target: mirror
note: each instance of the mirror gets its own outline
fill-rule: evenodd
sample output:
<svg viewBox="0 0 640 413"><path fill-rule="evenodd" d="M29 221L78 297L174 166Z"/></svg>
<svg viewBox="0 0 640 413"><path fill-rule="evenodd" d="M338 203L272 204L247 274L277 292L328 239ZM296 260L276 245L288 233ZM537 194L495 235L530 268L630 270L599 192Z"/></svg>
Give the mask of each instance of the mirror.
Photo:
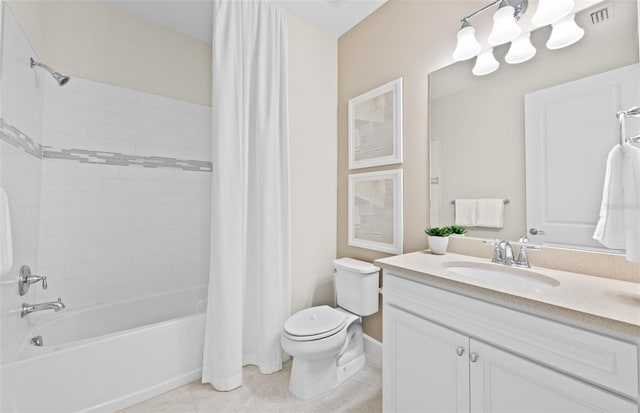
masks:
<svg viewBox="0 0 640 413"><path fill-rule="evenodd" d="M532 236L527 225L527 193L525 127L525 96L539 91L638 63L638 12L636 1L619 0L595 5L576 14L576 23L586 31L584 37L577 44L558 50L548 50L545 45L550 33L551 27L543 27L532 32L531 40L538 52L532 60L516 65L505 64L504 60L509 44L496 47L494 53L500 65L497 71L485 76L477 77L471 74L475 59L456 63L431 73L429 78L431 206L430 211L431 226L444 226L454 224L455 199L494 198L508 200L504 208L504 223L502 228L468 227L469 237L516 240L527 233L531 242L541 243L544 238ZM601 179L584 182L568 182L565 187L573 189L586 186L600 194L596 205L584 205L585 210L597 221L604 179L604 172L609 144L600 158L601 165L588 166L602 169ZM559 244L570 248L591 249L589 242L559 243L544 239L547 244ZM607 8L608 19L592 19L592 12ZM568 159L580 159L582 148L561 154ZM593 146L597 136L585 136L584 148ZM615 112L605 115L617 126ZM566 179L576 179L575 174L566 173Z"/></svg>

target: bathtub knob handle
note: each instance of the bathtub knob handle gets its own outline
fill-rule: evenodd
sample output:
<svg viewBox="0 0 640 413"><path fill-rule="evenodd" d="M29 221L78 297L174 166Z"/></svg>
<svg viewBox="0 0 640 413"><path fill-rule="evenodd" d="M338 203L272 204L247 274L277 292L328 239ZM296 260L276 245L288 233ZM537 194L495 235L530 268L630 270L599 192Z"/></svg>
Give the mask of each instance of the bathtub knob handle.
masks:
<svg viewBox="0 0 640 413"><path fill-rule="evenodd" d="M31 268L27 265L23 265L20 269L18 276L18 291L20 296L25 295L29 290L29 285L42 281L42 289L47 289L48 285L46 276L39 276L31 273Z"/></svg>

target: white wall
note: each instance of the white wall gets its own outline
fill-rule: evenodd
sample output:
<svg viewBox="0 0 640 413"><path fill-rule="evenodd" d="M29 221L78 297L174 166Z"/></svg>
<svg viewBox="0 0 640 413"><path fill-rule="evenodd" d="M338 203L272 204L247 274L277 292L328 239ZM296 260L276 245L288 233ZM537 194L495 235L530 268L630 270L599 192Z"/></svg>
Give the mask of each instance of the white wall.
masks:
<svg viewBox="0 0 640 413"><path fill-rule="evenodd" d="M337 40L298 18L290 16L288 20L289 62L290 171L292 226L292 312L312 305L332 304L334 300L332 262L336 256L337 134Z"/></svg>

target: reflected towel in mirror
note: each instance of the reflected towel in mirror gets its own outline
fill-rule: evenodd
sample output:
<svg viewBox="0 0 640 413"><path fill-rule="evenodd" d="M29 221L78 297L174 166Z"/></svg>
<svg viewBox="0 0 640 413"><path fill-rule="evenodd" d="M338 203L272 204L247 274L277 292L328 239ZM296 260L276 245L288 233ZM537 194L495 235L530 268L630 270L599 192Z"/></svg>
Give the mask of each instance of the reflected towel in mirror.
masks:
<svg viewBox="0 0 640 413"><path fill-rule="evenodd" d="M504 224L504 213L505 201L502 199L478 199L477 208L477 226L487 228L503 228Z"/></svg>
<svg viewBox="0 0 640 413"><path fill-rule="evenodd" d="M503 228L504 222L504 210L505 202L509 202L502 199L457 199L454 201L455 207L455 225L466 227Z"/></svg>
<svg viewBox="0 0 640 413"><path fill-rule="evenodd" d="M477 199L456 199L454 203L455 207L455 225L466 227L475 227L477 224Z"/></svg>

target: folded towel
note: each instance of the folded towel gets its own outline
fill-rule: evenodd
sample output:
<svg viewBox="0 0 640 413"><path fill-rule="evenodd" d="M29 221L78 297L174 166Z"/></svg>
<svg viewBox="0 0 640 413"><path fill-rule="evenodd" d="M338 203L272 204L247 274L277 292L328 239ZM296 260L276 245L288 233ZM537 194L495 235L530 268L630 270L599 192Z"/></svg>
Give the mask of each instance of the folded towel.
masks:
<svg viewBox="0 0 640 413"><path fill-rule="evenodd" d="M10 217L8 199L6 192L3 188L0 188L0 277L8 272L9 272L13 264L12 236L11 229Z"/></svg>
<svg viewBox="0 0 640 413"><path fill-rule="evenodd" d="M629 144L615 146L608 154L603 193L599 219L592 237L608 248L626 250L627 260L632 261L640 261L640 149Z"/></svg>
<svg viewBox="0 0 640 413"><path fill-rule="evenodd" d="M477 199L455 199L455 225L466 227L475 227L477 220Z"/></svg>
<svg viewBox="0 0 640 413"><path fill-rule="evenodd" d="M504 222L504 199L477 199L477 227L494 228L503 228Z"/></svg>

